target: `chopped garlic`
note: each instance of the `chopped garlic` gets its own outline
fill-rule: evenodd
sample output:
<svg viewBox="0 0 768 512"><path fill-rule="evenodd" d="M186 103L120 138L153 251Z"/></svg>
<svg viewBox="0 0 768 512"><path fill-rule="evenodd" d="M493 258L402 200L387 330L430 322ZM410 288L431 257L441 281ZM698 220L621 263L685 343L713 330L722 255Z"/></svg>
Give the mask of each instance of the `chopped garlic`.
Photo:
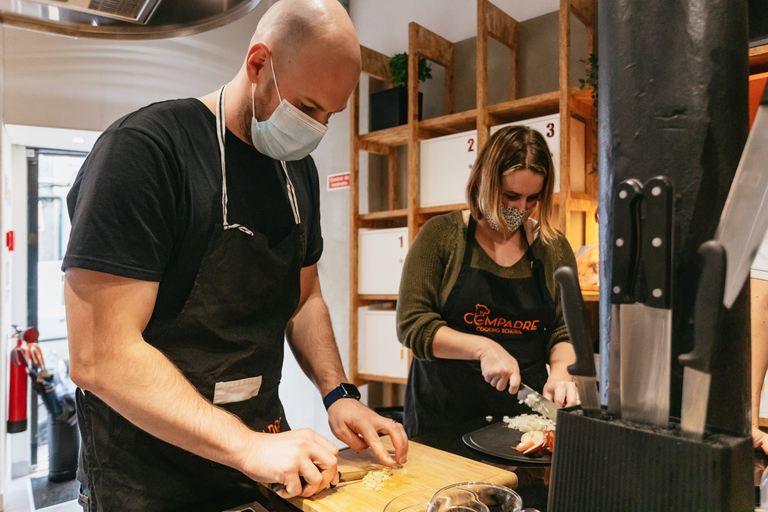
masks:
<svg viewBox="0 0 768 512"><path fill-rule="evenodd" d="M385 469L372 471L368 472L362 480L362 484L365 489L379 491L383 483L391 477L392 469L390 468L383 468Z"/></svg>

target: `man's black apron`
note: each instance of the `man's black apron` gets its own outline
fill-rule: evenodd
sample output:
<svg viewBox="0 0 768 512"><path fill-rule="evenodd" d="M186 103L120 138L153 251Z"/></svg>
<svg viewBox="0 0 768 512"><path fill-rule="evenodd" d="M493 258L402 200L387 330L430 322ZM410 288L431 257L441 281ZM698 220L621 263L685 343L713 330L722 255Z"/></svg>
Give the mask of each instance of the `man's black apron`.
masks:
<svg viewBox="0 0 768 512"><path fill-rule="evenodd" d="M440 313L450 328L465 333L485 336L502 345L518 362L523 382L540 392L547 380L547 329L555 317L555 305L547 288L541 261L534 258L529 247L519 264L530 262L533 276L528 278L502 278L488 271L470 267L476 222L470 215L463 261L460 272ZM471 420L491 415L498 417L532 411L518 403L516 395L510 395L508 391L498 391L484 380L479 361L442 359L426 360L414 358L410 368L405 397L405 430L410 437L437 430L460 426Z"/></svg>
<svg viewBox="0 0 768 512"><path fill-rule="evenodd" d="M253 233L245 227L227 222L227 201L224 138L223 87L217 102L217 129L222 161L222 203L224 224L216 226L187 301L173 326L160 333L144 332L146 341L164 353L207 400L239 417L254 431L275 432L289 430L278 394L283 358L285 326L298 305L300 296L300 272L306 249L306 235L301 224L287 169L282 162L289 198L296 222L288 236L271 249L264 234ZM136 427L91 393L77 390L78 419L83 439L78 478L90 492L88 511L206 511L220 510L252 501L255 482L236 470L199 457L162 441Z"/></svg>

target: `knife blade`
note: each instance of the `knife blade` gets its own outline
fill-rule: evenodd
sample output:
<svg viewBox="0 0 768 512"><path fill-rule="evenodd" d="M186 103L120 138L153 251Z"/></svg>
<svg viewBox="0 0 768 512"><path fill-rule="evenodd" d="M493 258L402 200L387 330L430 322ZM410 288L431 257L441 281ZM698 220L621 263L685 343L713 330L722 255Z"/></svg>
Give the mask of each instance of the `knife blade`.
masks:
<svg viewBox="0 0 768 512"><path fill-rule="evenodd" d="M558 406L527 385L521 382L517 396L520 403L524 403L530 407L533 411L538 413L553 421L556 421Z"/></svg>
<svg viewBox="0 0 768 512"><path fill-rule="evenodd" d="M374 470L362 470L358 471L339 472L339 483L349 482L356 481L363 479L369 472Z"/></svg>
<svg viewBox="0 0 768 512"><path fill-rule="evenodd" d="M704 259L695 302L694 331L694 347L690 353L679 355L678 360L684 368L684 373L681 418L681 428L684 436L701 440L705 427L711 380L711 357L716 338L720 331L720 318L722 298L724 293L727 261L725 250L722 245L715 241L708 241L701 245L699 252Z"/></svg>
<svg viewBox="0 0 768 512"><path fill-rule="evenodd" d="M671 295L674 216L674 200L672 184L666 177L658 176L649 180L643 187L642 200L640 259L634 293L635 297L640 303L622 309L621 320L622 351L621 356L622 385L621 390L622 417L629 420L663 427L668 425L669 418L671 371L671 328L672 324Z"/></svg>
<svg viewBox="0 0 768 512"><path fill-rule="evenodd" d="M768 88L766 86L751 130L737 168L715 235L715 240L725 248L727 256L727 266L725 288L723 303L728 309L732 306L743 287L758 249L768 227L768 173L765 168L768 157Z"/></svg>
<svg viewBox="0 0 768 512"><path fill-rule="evenodd" d="M631 293L636 276L639 257L639 232L637 204L642 192L642 185L637 179L628 179L618 184L614 192L612 214L612 238L611 293L611 324L609 354L608 397L607 411L610 415L621 416L621 324L621 308L636 301Z"/></svg>
<svg viewBox="0 0 768 512"><path fill-rule="evenodd" d="M339 484L342 483L351 482L361 480L371 471L377 470L375 468L370 470L364 470L344 472L339 472ZM272 491L276 492L285 488L285 485L281 483L273 483L269 485ZM306 481L304 477L300 477L300 482L302 486L306 485ZM337 486L333 485L330 487L333 488Z"/></svg>
<svg viewBox="0 0 768 512"><path fill-rule="evenodd" d="M602 416L597 387L593 347L586 316L585 308L576 270L571 267L564 266L557 269L554 274L555 280L560 284L561 296L561 304L564 319L576 357L576 362L568 366L568 371L573 377L578 388L582 411L586 416L598 418Z"/></svg>

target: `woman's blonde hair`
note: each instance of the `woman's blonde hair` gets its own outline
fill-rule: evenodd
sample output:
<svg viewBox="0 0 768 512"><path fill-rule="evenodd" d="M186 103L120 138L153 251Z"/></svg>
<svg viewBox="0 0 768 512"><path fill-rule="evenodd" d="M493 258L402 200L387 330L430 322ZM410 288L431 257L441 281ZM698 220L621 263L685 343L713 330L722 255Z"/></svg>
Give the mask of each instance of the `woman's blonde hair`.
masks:
<svg viewBox="0 0 768 512"><path fill-rule="evenodd" d="M553 207L553 199L555 178L553 161L545 139L539 132L526 126L509 126L499 130L492 135L481 151L471 171L466 190L466 199L471 213L476 220L486 217L506 231L507 227L501 212L502 199L501 181L504 174L523 169L527 169L544 176L544 182L538 204L533 215L537 214L542 242L546 244L556 237L556 231L550 220Z"/></svg>

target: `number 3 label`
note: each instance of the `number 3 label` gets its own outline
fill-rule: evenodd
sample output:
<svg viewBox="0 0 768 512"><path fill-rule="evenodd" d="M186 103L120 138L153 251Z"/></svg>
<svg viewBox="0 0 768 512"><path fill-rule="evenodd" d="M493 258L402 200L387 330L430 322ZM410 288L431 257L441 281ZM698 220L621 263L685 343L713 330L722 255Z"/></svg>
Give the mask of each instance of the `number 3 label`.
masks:
<svg viewBox="0 0 768 512"><path fill-rule="evenodd" d="M555 133L554 127L554 123L548 123L547 125L547 129L546 136L550 138L553 137L554 137Z"/></svg>

